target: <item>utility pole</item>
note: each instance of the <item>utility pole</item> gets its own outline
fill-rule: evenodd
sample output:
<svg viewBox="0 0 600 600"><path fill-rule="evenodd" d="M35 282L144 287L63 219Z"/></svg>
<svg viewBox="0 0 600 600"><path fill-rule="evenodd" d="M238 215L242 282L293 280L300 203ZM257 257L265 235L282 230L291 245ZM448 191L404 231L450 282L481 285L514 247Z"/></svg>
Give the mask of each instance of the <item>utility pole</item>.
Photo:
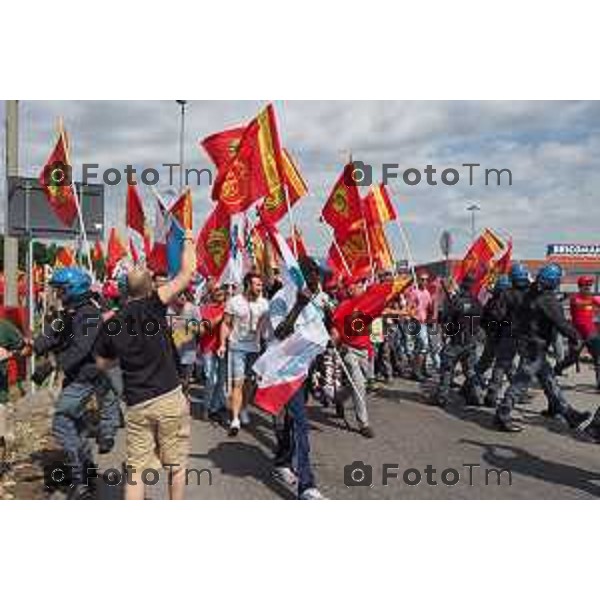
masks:
<svg viewBox="0 0 600 600"><path fill-rule="evenodd" d="M466 208L471 214L471 237L473 242L475 239L476 230L475 221L475 216L476 212L480 211L481 209L478 205L474 204L473 204Z"/></svg>
<svg viewBox="0 0 600 600"><path fill-rule="evenodd" d="M5 142L6 150L6 180L4 206L4 305L18 307L18 279L17 275L18 265L18 238L8 236L8 196L10 192L8 183L9 177L18 176L18 100L5 100L6 134Z"/></svg>
<svg viewBox="0 0 600 600"><path fill-rule="evenodd" d="M179 192L182 193L184 186L184 162L185 158L184 154L185 134L185 112L187 101L185 100L175 100L179 105L181 109L180 130L180 141L179 145L180 155L180 177Z"/></svg>

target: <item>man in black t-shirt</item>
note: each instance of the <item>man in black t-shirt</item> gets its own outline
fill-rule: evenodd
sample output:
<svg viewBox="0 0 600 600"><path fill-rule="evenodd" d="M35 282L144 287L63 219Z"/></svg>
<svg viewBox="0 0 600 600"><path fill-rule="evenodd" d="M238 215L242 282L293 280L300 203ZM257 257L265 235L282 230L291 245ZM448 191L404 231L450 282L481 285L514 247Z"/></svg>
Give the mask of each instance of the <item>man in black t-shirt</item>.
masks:
<svg viewBox="0 0 600 600"><path fill-rule="evenodd" d="M188 286L196 270L196 255L191 231L186 231L180 272L175 278L153 290L151 273L144 269L135 268L128 273L127 282L128 301L116 317L106 322L96 344L95 350L97 365L103 369L110 369L117 361L123 374L124 399L128 407L126 419L128 472L127 476L126 499L144 499L144 489L141 479L141 471L160 466L169 467L169 494L171 499L183 499L185 483L184 475L189 449L189 411L178 374L176 354L167 321L167 305Z"/></svg>

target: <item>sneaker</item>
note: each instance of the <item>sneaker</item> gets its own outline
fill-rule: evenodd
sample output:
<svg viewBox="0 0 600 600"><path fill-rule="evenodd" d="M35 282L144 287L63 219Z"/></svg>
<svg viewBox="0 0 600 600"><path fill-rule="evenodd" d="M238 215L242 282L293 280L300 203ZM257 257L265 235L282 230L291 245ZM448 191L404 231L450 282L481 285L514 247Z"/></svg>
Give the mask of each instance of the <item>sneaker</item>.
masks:
<svg viewBox="0 0 600 600"><path fill-rule="evenodd" d="M371 439L375 437L375 435L371 427L367 425L360 427L359 432L363 437Z"/></svg>
<svg viewBox="0 0 600 600"><path fill-rule="evenodd" d="M240 430L241 426L240 420L238 419L233 419L230 424L229 427L229 431L228 433L229 437L233 437L237 436Z"/></svg>
<svg viewBox="0 0 600 600"><path fill-rule="evenodd" d="M326 499L317 488L309 488L300 494L299 499L302 500L326 500Z"/></svg>
<svg viewBox="0 0 600 600"><path fill-rule="evenodd" d="M243 409L241 410L239 418L241 425L246 426L250 425L251 420L250 419L250 415L247 409Z"/></svg>
<svg viewBox="0 0 600 600"><path fill-rule="evenodd" d="M289 467L280 466L282 467L275 467L272 472L272 477L282 482L290 487L294 487L297 485L298 479L296 475L292 469Z"/></svg>
<svg viewBox="0 0 600 600"><path fill-rule="evenodd" d="M494 419L494 424L499 431L510 433L517 433L522 431L523 427L519 425L510 419L504 419L500 418L496 415Z"/></svg>

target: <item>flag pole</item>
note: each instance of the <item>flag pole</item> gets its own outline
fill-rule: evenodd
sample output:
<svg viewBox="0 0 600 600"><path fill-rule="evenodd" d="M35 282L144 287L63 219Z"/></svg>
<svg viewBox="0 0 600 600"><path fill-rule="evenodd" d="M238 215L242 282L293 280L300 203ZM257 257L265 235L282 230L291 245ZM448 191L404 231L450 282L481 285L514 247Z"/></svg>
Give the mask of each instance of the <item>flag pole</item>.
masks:
<svg viewBox="0 0 600 600"><path fill-rule="evenodd" d="M284 196L286 201L287 207L288 218L290 223L292 242L293 242L293 250L296 260L298 260L298 253L296 237L296 231L295 222L294 218L291 204L287 193L283 185L281 187L281 192Z"/></svg>
<svg viewBox="0 0 600 600"><path fill-rule="evenodd" d="M325 229L328 233L330 237L332 242L336 249L342 261L342 263L349 277L353 274L350 269L338 243L334 235L329 228L329 226L325 224L322 217L320 217L319 222L325 225Z"/></svg>
<svg viewBox="0 0 600 600"><path fill-rule="evenodd" d="M415 282L417 281L416 274L415 265L410 246L406 233L404 229L397 218L394 221L398 229L403 243L405 247L406 253L409 261L409 265L413 278Z"/></svg>
<svg viewBox="0 0 600 600"><path fill-rule="evenodd" d="M74 195L80 230L84 247L88 261L88 268L93 282L96 281L95 275L92 264L90 247L85 228L80 198L74 181L71 181L71 185ZM59 135L63 137L63 141L67 155L67 158L70 158L70 150L67 138L64 129L64 125L62 117L59 120ZM80 188L83 190L83 181Z"/></svg>
<svg viewBox="0 0 600 600"><path fill-rule="evenodd" d="M27 247L27 271L28 297L29 295L28 308L29 334L33 340L34 334L35 304L34 293L34 280L33 239L31 229L30 192L31 190L29 181L25 181L25 204ZM36 387L31 377L35 369L35 356L33 353L29 359L29 389L32 395L35 391Z"/></svg>

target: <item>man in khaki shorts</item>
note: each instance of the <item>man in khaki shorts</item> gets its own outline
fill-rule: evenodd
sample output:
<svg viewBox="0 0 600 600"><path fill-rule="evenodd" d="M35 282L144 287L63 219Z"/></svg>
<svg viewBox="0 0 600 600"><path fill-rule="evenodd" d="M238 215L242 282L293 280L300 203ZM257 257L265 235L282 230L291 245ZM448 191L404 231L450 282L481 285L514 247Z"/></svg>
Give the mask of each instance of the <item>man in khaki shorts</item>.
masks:
<svg viewBox="0 0 600 600"><path fill-rule="evenodd" d="M127 276L128 301L116 318L105 323L96 343L95 353L98 367L108 369L118 362L123 374L124 399L128 407L126 417L126 435L128 475L125 495L126 499L144 499L143 470L161 467L168 468L169 495L171 499L183 499L185 487L185 468L189 452L190 432L189 407L183 392L177 366L176 352L168 327L166 306L188 286L196 270L196 254L191 231L186 231L180 272L176 277L154 290L150 272L144 269L134 268Z"/></svg>

